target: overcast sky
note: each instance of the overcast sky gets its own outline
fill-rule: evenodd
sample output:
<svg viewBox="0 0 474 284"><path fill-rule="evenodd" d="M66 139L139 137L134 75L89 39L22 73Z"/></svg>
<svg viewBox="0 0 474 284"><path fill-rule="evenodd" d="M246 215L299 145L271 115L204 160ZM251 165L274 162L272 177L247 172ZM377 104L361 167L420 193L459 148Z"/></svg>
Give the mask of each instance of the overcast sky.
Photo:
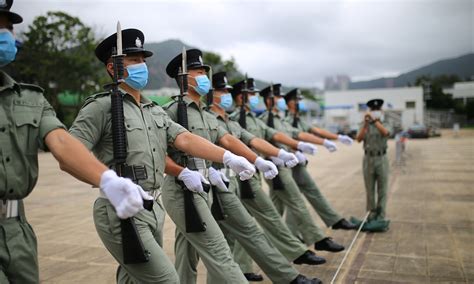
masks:
<svg viewBox="0 0 474 284"><path fill-rule="evenodd" d="M212 1L208 0L192 1L170 0L166 1L78 0L15 0L12 10L23 16L24 22L15 28L25 30L35 17L52 10L64 11L79 18L86 24L94 27L99 35L105 36L114 32L117 19L121 21L123 28L137 27L145 33L146 42L156 42L168 39L179 39L193 46L220 53L225 58L235 57L240 70L256 78L290 85L307 86L322 86L325 75L346 74L355 80L395 75L438 60L474 52L474 0L430 0L329 1L280 1Z"/></svg>

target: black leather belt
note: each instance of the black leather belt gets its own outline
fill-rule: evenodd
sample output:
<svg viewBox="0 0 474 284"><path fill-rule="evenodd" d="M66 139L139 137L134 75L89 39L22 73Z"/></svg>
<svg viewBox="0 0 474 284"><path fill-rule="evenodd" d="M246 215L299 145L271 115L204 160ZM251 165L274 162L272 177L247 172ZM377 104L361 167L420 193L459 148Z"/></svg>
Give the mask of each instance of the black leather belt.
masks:
<svg viewBox="0 0 474 284"><path fill-rule="evenodd" d="M365 150L365 155L374 156L381 156L386 154L386 150L380 151L375 151Z"/></svg>

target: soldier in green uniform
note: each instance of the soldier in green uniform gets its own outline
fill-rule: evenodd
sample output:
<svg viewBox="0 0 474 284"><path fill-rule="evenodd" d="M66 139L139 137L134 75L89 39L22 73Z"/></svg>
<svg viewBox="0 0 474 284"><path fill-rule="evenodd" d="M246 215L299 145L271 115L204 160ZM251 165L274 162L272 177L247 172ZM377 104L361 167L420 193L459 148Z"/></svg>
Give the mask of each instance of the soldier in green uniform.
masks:
<svg viewBox="0 0 474 284"><path fill-rule="evenodd" d="M266 274L273 283L319 283L318 279L307 280L303 275L299 275L289 262L269 241L240 201L236 194L239 184L233 172L221 164L215 164L209 169L219 173L215 182L219 189L218 193L222 202L223 208L226 215L226 219L218 222L228 241L233 248L233 240L237 240L240 244ZM225 110L232 106L232 97L229 91L233 88L228 84L225 72L220 72L213 75L213 81L214 93L213 102L210 108L217 118L220 126L227 130L229 133L257 151L266 156L275 156L280 158L285 163L295 166L298 162L296 156L282 149L277 148L266 141L250 133L241 127L237 122L230 120ZM264 279L259 275L249 273L244 273L248 281L260 281ZM229 180L229 189L225 188L222 180ZM211 184L214 184L212 176L210 175ZM218 176L223 175L223 179Z"/></svg>
<svg viewBox="0 0 474 284"><path fill-rule="evenodd" d="M122 218L130 218L143 209L143 197L148 196L141 188L128 179L121 178L99 161L77 140L66 131L64 125L56 118L54 110L43 96L43 89L35 85L18 83L4 72L0 71L0 162L0 246L0 283L39 283L37 251L37 240L32 228L26 218L23 201L34 188L38 177L38 150L50 151L60 164L60 168L80 180L101 188L101 193L114 201L112 206ZM13 25L22 22L21 16L9 11L13 1L4 1L0 5L0 66L5 66L14 60L17 50L13 33Z"/></svg>
<svg viewBox="0 0 474 284"><path fill-rule="evenodd" d="M163 194L163 202L170 216L177 225L175 249L176 260L175 265L183 283L194 283L196 279L196 271L197 263L201 257L204 263L212 277L214 283L234 283L241 281L237 276L241 276L246 281L236 264L232 260L230 250L218 226L206 205L207 194L205 193L196 198L202 205L198 209L203 220L207 225L206 232L196 232L190 233L185 230L182 206L183 206L183 192L179 190L180 186L173 177L165 177L165 190ZM213 143L217 143L227 149L244 157L251 162L268 178L273 178L278 172L274 164L260 158L239 140L228 133L219 124L215 116L204 110L204 105L200 99L207 94L210 88L210 82L206 73L211 68L202 62L202 52L196 49L186 51L186 61L189 79L188 84L190 88L187 94L184 98L184 102L187 106L187 114L188 128L191 132L200 136ZM186 167L204 174L205 178L209 178L211 162L191 157L186 157L180 152L173 149L167 151L171 159L176 163L175 168ZM182 53L170 61L166 69L169 76L178 80L178 75L182 62ZM171 119L178 121L178 101L173 101L164 107ZM241 181L252 177L240 175Z"/></svg>
<svg viewBox="0 0 474 284"><path fill-rule="evenodd" d="M321 218L325 224L333 229L339 229L350 230L355 229L358 227L348 221L335 211L328 201L323 195L307 170L307 160L303 153L295 152L299 159L299 163L296 167L292 168L293 176L301 191ZM317 135L326 139L324 143L331 152L337 149L328 145L327 139L337 140L346 145L350 145L354 142L351 138L345 135L338 135L317 127L310 125L299 117L299 112L305 110L305 107L299 89L294 89L285 94L284 98L288 109L288 113L284 120L289 124L301 131ZM287 223L289 227L294 226L294 216L288 211L287 218ZM277 94L279 92L281 85L277 84L272 87ZM265 93L270 91L270 86L261 91Z"/></svg>
<svg viewBox="0 0 474 284"><path fill-rule="evenodd" d="M280 183L277 187L273 181L266 180L270 188L270 194L273 200L282 215L285 206L290 211L294 218L298 231L301 235L304 242L308 245L313 244L316 250L323 250L333 252L339 252L345 249L343 246L333 241L332 238L326 236L324 232L314 221L311 216L296 182L293 177L292 170L282 165L278 165ZM296 139L315 144L324 144L325 140L308 133L298 130L283 120L277 109L284 110L286 104L280 93L275 93L267 92L262 94L267 110L258 117L267 124L272 120L275 129L284 133ZM270 116L274 118L269 120Z"/></svg>
<svg viewBox="0 0 474 284"><path fill-rule="evenodd" d="M263 229L267 236L286 258L296 264L305 264L316 265L325 263L324 258L318 257L296 238L290 231L282 219L270 198L262 189L261 179L260 175L255 175L249 180L251 189L253 194L253 198L241 198L242 202ZM265 140L283 144L294 150L299 150L305 153L311 154L316 151L316 147L311 144L297 141L286 135L268 126L256 117L254 113L249 109L256 107L259 101L256 95L257 91L253 78L248 78L246 89L251 96L244 106L246 130L257 137ZM253 271L252 260L237 241L234 248L234 255L243 272L250 273ZM242 90L244 87L244 81L234 84L231 92L235 105L240 108L242 105ZM238 109L229 116L233 120L238 122L241 110ZM242 192L242 186L240 183L238 191Z"/></svg>
<svg viewBox="0 0 474 284"><path fill-rule="evenodd" d="M368 219L367 230L377 230L384 231L388 229L389 221L385 219L387 198L389 167L389 161L386 155L387 149L387 141L390 134L390 127L382 122L382 113L381 109L384 101L381 99L374 99L367 102L367 107L371 110L364 117L364 122L357 135L356 140L359 142L363 141L364 150L363 169L364 179L366 190L366 203L367 209L370 213Z"/></svg>
<svg viewBox="0 0 474 284"><path fill-rule="evenodd" d="M142 32L136 29L127 29L122 31L125 73L124 80L119 86L123 96L123 109L127 140L127 156L126 161L128 165L144 165L148 176L139 182L146 192L155 198L152 211L142 210L133 217L140 237L149 255L149 262L130 264L124 262L122 247L120 216L111 206L112 199L102 195L94 203L94 221L98 234L105 246L120 265L117 272L117 283L180 283L179 277L173 265L162 249L162 232L165 215L164 209L157 198L163 190L163 173L174 174L189 188L196 191L202 191L201 177L199 173L183 170L176 172L169 170L165 153L172 147L194 156L218 162L223 162L240 173L242 168L249 168L250 174L253 170L245 159L234 155L198 136L192 134L171 120L164 110L142 95L141 90L147 85L148 71L145 61L146 57L152 56L152 52L143 48L144 36ZM88 97L69 131L75 136L105 164L114 168L113 145L111 123L112 117L110 91ZM112 50L116 47L117 35L113 34L101 42L96 48L95 53L98 59L103 62L109 75L113 74ZM230 271L228 262L222 261L223 270ZM213 236L209 236L208 242L214 243ZM244 277L237 275L237 282Z"/></svg>

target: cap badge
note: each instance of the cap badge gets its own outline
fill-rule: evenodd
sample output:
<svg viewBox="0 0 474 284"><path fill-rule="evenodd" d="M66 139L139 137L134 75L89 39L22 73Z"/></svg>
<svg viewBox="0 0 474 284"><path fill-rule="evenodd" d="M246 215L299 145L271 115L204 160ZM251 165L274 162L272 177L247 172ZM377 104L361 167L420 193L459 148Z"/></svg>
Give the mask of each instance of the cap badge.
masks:
<svg viewBox="0 0 474 284"><path fill-rule="evenodd" d="M202 57L200 55L199 57L199 61L201 64L202 66L203 62Z"/></svg>
<svg viewBox="0 0 474 284"><path fill-rule="evenodd" d="M224 75L223 80L225 84L228 84L228 81L226 77Z"/></svg>
<svg viewBox="0 0 474 284"><path fill-rule="evenodd" d="M135 44L137 48L142 48L142 43L139 37L137 37L135 41Z"/></svg>

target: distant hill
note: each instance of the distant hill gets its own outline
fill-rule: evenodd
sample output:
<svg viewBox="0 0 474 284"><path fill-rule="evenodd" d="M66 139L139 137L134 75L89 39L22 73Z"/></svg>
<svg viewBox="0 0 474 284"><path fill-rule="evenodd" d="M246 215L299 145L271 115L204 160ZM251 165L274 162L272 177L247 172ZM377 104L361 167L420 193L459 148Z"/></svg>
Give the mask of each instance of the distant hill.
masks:
<svg viewBox="0 0 474 284"><path fill-rule="evenodd" d="M182 51L183 45L188 49L191 48L197 48L178 40L172 39L157 43L146 43L145 48L153 52L155 55L147 59L147 64L150 76L146 89L157 89L165 87L170 88L176 88L176 82L167 75L165 70L168 63L172 58ZM271 83L256 79L256 86L261 89L269 85ZM293 87L284 86L283 91L289 91ZM245 74L238 74L243 78Z"/></svg>
<svg viewBox="0 0 474 284"><path fill-rule="evenodd" d="M442 60L436 62L402 74L396 77L384 78L380 78L366 81L352 82L349 85L349 89L385 88L388 87L401 87L409 85L413 85L417 77L424 75L434 76L443 75L455 75L459 76L461 80L470 80L474 75L474 54L472 53L455 58Z"/></svg>
<svg viewBox="0 0 474 284"><path fill-rule="evenodd" d="M146 43L145 48L153 52L155 55L147 59L147 64L149 71L149 81L147 85L147 89L158 89L163 87L167 87L176 88L176 82L172 79L168 77L165 70L168 63L172 58L182 51L183 45L188 49L193 47L184 43L179 40L172 39L157 43Z"/></svg>

